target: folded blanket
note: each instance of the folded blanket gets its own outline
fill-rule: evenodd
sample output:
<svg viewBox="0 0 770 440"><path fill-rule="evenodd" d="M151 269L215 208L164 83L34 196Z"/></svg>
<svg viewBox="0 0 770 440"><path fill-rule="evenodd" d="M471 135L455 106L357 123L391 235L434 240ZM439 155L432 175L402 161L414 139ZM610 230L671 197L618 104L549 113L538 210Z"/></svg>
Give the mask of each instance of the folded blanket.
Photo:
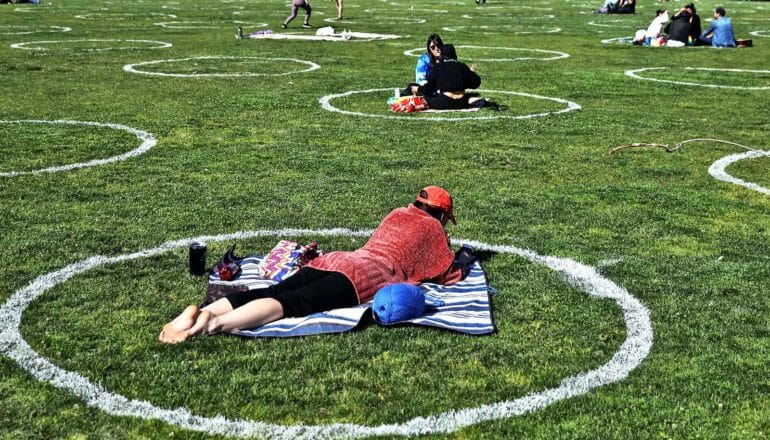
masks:
<svg viewBox="0 0 770 440"><path fill-rule="evenodd" d="M495 328L492 320L488 286L485 273L477 261L465 279L453 285L448 286L430 283L424 283L419 286L425 291L427 302L436 305L427 307L423 316L399 324L408 323L436 327L476 335L488 334L494 332ZM284 318L254 329L236 331L235 334L247 337L288 337L348 331L356 327L371 308L371 302L353 307L333 310L298 318ZM261 257L247 257L241 263L241 271L238 278L230 282L220 281L217 273L211 272L208 283L245 285L252 289L268 286L275 281L262 279L259 275L258 267Z"/></svg>

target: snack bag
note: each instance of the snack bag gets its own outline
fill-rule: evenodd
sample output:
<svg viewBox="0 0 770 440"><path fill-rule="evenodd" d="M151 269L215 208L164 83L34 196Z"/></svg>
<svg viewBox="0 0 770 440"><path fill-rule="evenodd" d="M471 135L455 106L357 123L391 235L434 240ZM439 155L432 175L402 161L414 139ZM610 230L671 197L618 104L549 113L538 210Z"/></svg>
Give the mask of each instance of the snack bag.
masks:
<svg viewBox="0 0 770 440"><path fill-rule="evenodd" d="M260 276L266 279L271 279L277 281L281 281L294 273L299 267L299 261L306 249L298 243L286 240L281 240L264 258L258 265Z"/></svg>

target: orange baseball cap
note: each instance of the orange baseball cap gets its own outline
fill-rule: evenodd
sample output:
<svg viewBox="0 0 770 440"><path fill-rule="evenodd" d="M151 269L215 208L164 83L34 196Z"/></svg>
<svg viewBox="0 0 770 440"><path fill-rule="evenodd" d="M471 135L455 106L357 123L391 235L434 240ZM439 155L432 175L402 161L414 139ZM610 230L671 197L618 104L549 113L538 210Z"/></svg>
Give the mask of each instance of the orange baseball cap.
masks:
<svg viewBox="0 0 770 440"><path fill-rule="evenodd" d="M440 209L448 214L449 218L453 224L457 224L456 220L453 214L453 201L451 195L443 188L436 186L427 186L419 191L416 197L416 200L434 208Z"/></svg>

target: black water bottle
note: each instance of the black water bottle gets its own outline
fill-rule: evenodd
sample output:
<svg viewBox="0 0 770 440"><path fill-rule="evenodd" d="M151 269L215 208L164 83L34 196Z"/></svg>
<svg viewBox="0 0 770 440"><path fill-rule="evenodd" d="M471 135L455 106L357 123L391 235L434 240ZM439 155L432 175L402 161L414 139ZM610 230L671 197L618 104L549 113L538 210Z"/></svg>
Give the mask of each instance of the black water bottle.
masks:
<svg viewBox="0 0 770 440"><path fill-rule="evenodd" d="M206 243L194 241L189 246L189 271L191 275L200 276L205 274L206 270L206 256L207 248Z"/></svg>

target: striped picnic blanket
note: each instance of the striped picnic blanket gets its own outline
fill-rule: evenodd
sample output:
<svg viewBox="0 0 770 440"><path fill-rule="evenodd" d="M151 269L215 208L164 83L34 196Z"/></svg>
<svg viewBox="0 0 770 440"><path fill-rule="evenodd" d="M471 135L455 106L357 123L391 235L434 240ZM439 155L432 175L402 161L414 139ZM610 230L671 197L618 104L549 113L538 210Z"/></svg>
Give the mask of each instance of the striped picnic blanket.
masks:
<svg viewBox="0 0 770 440"><path fill-rule="evenodd" d="M418 318L403 322L434 327L476 335L488 334L494 332L495 328L492 320L489 294L490 290L483 270L477 261L469 274L464 280L449 286L423 282L420 286L425 292L428 303L437 305L427 307L424 315ZM284 318L254 329L238 331L234 333L246 337L288 337L348 331L356 327L370 309L372 302L353 307L332 310L298 318ZM209 283L218 283L247 285L250 289L266 287L275 281L262 279L257 270L261 257L247 257L241 263L241 272L236 280L229 282L220 281L217 273L210 273Z"/></svg>

